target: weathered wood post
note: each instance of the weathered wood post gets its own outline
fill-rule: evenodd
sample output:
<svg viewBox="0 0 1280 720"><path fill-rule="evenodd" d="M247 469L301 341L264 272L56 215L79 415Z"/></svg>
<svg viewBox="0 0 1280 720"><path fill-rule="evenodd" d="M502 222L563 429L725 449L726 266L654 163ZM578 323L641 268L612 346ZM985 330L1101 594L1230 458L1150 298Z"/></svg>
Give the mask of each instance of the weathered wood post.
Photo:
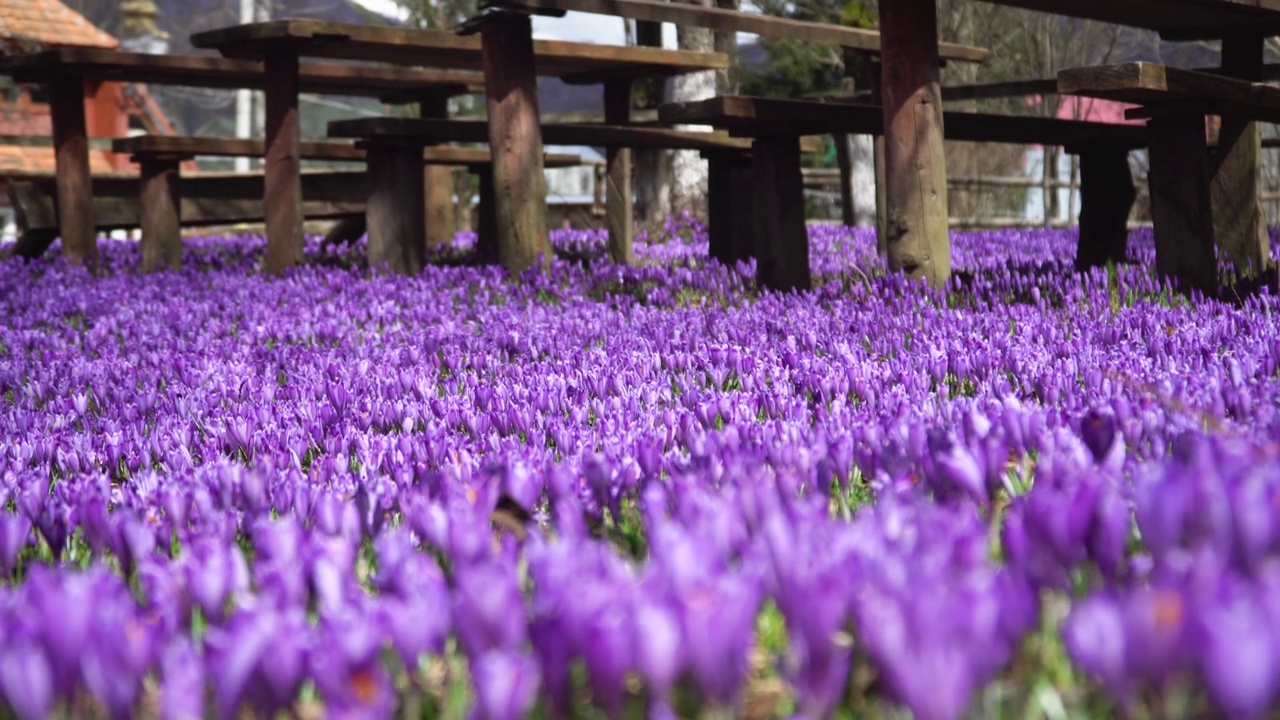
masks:
<svg viewBox="0 0 1280 720"><path fill-rule="evenodd" d="M491 165L483 165L475 169L479 185L477 235L477 259L484 264L491 264L498 261L497 220L496 216L495 187Z"/></svg>
<svg viewBox="0 0 1280 720"><path fill-rule="evenodd" d="M1254 276L1271 267L1270 244L1259 193L1259 180L1261 172L1261 125L1235 116L1223 115L1217 147L1210 155L1211 190L1214 233L1221 252L1243 276ZM1260 36L1235 36L1222 39L1221 69L1225 75L1255 82L1262 80L1264 38Z"/></svg>
<svg viewBox="0 0 1280 720"><path fill-rule="evenodd" d="M482 61L485 78L489 134L493 165L494 201L497 245L500 263L511 273L519 273L534 265L548 266L552 258L547 226L546 205L547 198L531 25L530 16L502 11L489 11L478 19L482 45Z"/></svg>
<svg viewBox="0 0 1280 720"><path fill-rule="evenodd" d="M1128 148L1102 145L1079 149L1079 163L1081 198L1078 245L1075 266L1078 271L1105 266L1109 263L1122 263L1126 258L1128 230L1127 221L1137 194L1128 160Z"/></svg>
<svg viewBox="0 0 1280 720"><path fill-rule="evenodd" d="M902 271L910 278L924 278L936 287L945 284L950 274L946 173L943 140L943 114L940 89L940 64L938 52L936 0L894 0L880 6L882 78L881 88L885 136L886 224L884 238L890 272Z"/></svg>
<svg viewBox="0 0 1280 720"><path fill-rule="evenodd" d="M455 230L453 194L453 171L451 167L433 164L425 167L425 206L427 242L428 247L439 248L451 243ZM448 97L440 94L428 94L419 100L419 116L426 119L448 119Z"/></svg>
<svg viewBox="0 0 1280 720"><path fill-rule="evenodd" d="M708 219L709 255L726 266L755 257L755 213L746 210L746 205L754 202L754 190L751 156L739 150L703 151L709 168Z"/></svg>
<svg viewBox="0 0 1280 720"><path fill-rule="evenodd" d="M62 252L66 257L92 268L97 266L98 258L95 226L92 209L92 182L89 165L83 81L77 77L54 79L48 86L56 169L57 208L60 234L62 239Z"/></svg>
<svg viewBox="0 0 1280 720"><path fill-rule="evenodd" d="M606 221L609 237L609 253L614 262L631 265L634 260L633 240L634 228L632 197L632 176L631 149L612 146L606 149L606 199L605 203ZM630 123L632 98L632 81L628 79L615 79L604 83L604 111L606 125L626 125Z"/></svg>
<svg viewBox="0 0 1280 720"><path fill-rule="evenodd" d="M800 151L798 136L763 136L754 140L752 172L755 184L755 219L758 229L756 237L757 279L760 287L784 291L809 289L811 284L807 232L804 214L803 181L800 165Z"/></svg>
<svg viewBox="0 0 1280 720"><path fill-rule="evenodd" d="M147 273L165 268L176 269L181 265L181 248L179 166L184 157L147 154L133 159L140 165L140 220L142 261L141 270Z"/></svg>
<svg viewBox="0 0 1280 720"><path fill-rule="evenodd" d="M421 206L424 195L423 146L419 143L384 140L370 140L357 144L366 150L368 192L366 211L368 234L367 255L370 267L402 274L418 274L425 268L426 240L425 216Z"/></svg>
<svg viewBox="0 0 1280 720"><path fill-rule="evenodd" d="M302 260L303 229L299 116L298 112L299 62L296 52L274 51L264 55L265 133L264 197L264 216L267 240L265 271L276 276Z"/></svg>
<svg viewBox="0 0 1280 720"><path fill-rule="evenodd" d="M1148 122L1149 140L1149 180L1156 251L1156 270L1159 275L1180 280L1185 289L1197 289L1212 297L1217 292L1217 269L1214 253L1213 221L1207 150L1203 115L1190 113L1153 116Z"/></svg>

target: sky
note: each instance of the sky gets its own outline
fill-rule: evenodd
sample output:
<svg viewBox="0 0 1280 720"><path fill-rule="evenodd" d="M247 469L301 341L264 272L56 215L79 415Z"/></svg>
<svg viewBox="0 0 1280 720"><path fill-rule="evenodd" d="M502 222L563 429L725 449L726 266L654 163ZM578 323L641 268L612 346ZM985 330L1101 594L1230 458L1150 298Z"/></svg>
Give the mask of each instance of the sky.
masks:
<svg viewBox="0 0 1280 720"><path fill-rule="evenodd" d="M565 17L557 18L537 16L533 17L533 30L535 39L551 39L592 43L621 45L626 43L624 21L618 18L593 14L570 12ZM403 10L392 0L353 0L368 9L390 17L404 17ZM676 45L675 27L670 24L663 24L664 47L675 49ZM753 35L739 34L739 42L755 39Z"/></svg>

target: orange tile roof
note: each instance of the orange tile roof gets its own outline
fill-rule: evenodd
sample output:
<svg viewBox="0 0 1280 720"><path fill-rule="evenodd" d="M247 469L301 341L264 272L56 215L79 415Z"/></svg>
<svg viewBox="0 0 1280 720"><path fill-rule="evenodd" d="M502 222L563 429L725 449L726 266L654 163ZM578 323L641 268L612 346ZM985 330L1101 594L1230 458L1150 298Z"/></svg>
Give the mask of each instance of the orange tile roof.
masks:
<svg viewBox="0 0 1280 720"><path fill-rule="evenodd" d="M0 102L0 136L41 136L52 137L52 126L49 105L26 102L14 103Z"/></svg>
<svg viewBox="0 0 1280 720"><path fill-rule="evenodd" d="M53 47L78 46L114 49L120 45L115 38L94 26L82 16L57 0L3 0L0 4L0 55L18 52L33 52Z"/></svg>

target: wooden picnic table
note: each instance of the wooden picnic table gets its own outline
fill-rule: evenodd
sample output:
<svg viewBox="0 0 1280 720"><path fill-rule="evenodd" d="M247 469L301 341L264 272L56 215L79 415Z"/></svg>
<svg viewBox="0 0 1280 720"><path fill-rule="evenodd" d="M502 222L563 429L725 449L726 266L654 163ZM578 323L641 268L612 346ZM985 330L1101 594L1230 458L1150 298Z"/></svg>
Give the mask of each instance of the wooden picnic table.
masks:
<svg viewBox="0 0 1280 720"><path fill-rule="evenodd" d="M0 58L0 74L10 75L18 82L44 83L48 90L57 173L58 209L64 254L92 265L96 263L96 225L93 219L93 183L90 175L83 89L86 81L114 81L224 88L264 88L269 82L261 64L212 56L155 55L80 48L63 49ZM453 70L417 70L308 62L297 70L298 91L376 97L388 102L416 101L428 96L438 104L446 97L475 91L483 82L482 74Z"/></svg>
<svg viewBox="0 0 1280 720"><path fill-rule="evenodd" d="M629 123L632 81L641 78L729 68L727 55L555 41L533 41L528 17L485 21L478 37L438 31L332 23L308 20L282 20L236 26L192 35L196 47L215 48L229 57L261 59L271 79L267 92L267 169L270 176L267 269L276 273L296 261L301 242L300 223L296 211L296 94L298 58L304 56L484 70L488 117L488 140L492 151L499 260L513 273L551 258L546 216L546 188L542 162L543 148L539 129L536 76L554 76L571 83L604 83L606 122L619 125ZM629 151L618 147L608 153L607 203L629 203ZM619 260L629 260L631 225L629 213L614 227L611 222L611 252ZM443 115L423 113L423 117L441 119Z"/></svg>
<svg viewBox="0 0 1280 720"><path fill-rule="evenodd" d="M940 284L950 275L950 248L948 239L942 116L937 47L938 30L936 0L885 0L879 6L882 47L882 99L886 136L886 210L888 217L887 242L890 268ZM1280 33L1280 0L987 0L994 3L1157 31L1170 40L1222 39L1222 73L1252 81L1260 80L1264 37ZM1260 147L1258 126L1245 120L1224 118L1223 145L1218 148L1213 196L1257 199ZM1260 235L1256 213L1248 227L1233 229L1256 238Z"/></svg>
<svg viewBox="0 0 1280 720"><path fill-rule="evenodd" d="M749 234L737 237L712 237L713 244L728 242L733 248L712 253L734 259L756 258L759 285L782 290L807 289L811 283L797 137L818 132L881 135L885 129L883 110L874 105L724 96L701 101L663 105L658 112L664 122L708 124L728 131L731 135L753 138L755 224ZM1147 145L1147 133L1143 127L1029 116L1007 116L984 113L946 112L945 119L946 140L1053 145L1081 155L1082 199L1080 255L1090 258L1124 243L1128 213L1135 195L1127 159L1129 150Z"/></svg>

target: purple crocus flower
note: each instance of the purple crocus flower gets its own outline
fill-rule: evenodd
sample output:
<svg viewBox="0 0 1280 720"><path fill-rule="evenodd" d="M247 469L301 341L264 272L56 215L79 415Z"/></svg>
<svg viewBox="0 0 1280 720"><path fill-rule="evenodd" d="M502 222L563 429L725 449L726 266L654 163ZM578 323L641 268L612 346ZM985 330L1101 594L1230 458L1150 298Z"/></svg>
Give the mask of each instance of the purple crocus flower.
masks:
<svg viewBox="0 0 1280 720"><path fill-rule="evenodd" d="M525 717L532 708L537 696L539 684L538 664L524 653L497 651L485 651L471 661L471 669L477 700L475 708L471 716L474 720L518 720Z"/></svg>

